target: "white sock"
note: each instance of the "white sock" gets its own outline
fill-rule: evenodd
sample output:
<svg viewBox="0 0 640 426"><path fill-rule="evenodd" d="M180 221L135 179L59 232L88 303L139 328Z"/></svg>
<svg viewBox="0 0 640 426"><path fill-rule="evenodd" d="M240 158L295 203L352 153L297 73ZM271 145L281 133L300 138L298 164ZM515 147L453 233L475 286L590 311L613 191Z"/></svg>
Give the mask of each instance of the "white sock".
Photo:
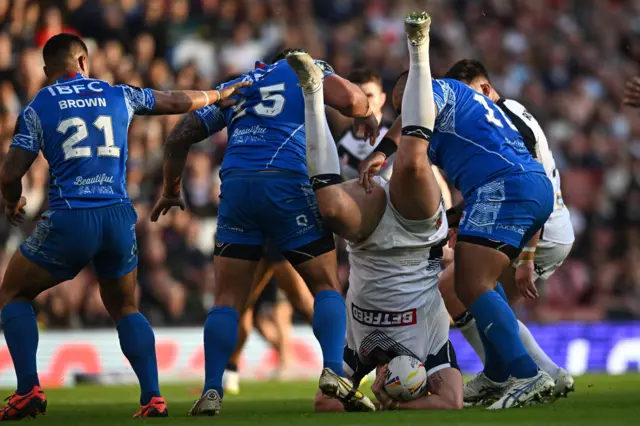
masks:
<svg viewBox="0 0 640 426"><path fill-rule="evenodd" d="M475 319L473 319L463 326L459 328L462 334L467 341L472 347L483 364L485 361L483 344L480 338L479 332L478 332Z"/></svg>
<svg viewBox="0 0 640 426"><path fill-rule="evenodd" d="M340 162L336 145L328 128L325 113L325 109L322 84L319 89L312 93L306 93L303 91L305 111L306 153L307 164L309 177L313 178L314 176L330 174L335 175L340 175Z"/></svg>
<svg viewBox="0 0 640 426"><path fill-rule="evenodd" d="M549 374L552 378L556 379L558 375L559 366L553 362L537 343L527 326L518 320L520 335L526 349L529 354L540 368Z"/></svg>
<svg viewBox="0 0 640 426"><path fill-rule="evenodd" d="M402 101L402 119L403 127L413 126L417 126L433 130L435 119L435 112L429 56L429 36L423 44L414 47L408 40L409 53L410 55L410 65L408 77Z"/></svg>
<svg viewBox="0 0 640 426"><path fill-rule="evenodd" d="M528 353L540 368L545 371L555 379L557 378L559 368L548 356L537 343L530 331L525 324L518 320L520 336ZM467 341L473 348L484 365L484 348L477 329L475 318L459 329Z"/></svg>

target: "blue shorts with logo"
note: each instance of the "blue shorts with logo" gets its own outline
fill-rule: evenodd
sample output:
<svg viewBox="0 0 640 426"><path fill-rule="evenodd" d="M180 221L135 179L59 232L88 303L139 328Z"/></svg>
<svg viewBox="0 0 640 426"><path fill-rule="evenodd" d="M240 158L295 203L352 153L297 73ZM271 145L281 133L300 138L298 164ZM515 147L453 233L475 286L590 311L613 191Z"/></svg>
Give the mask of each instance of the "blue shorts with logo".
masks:
<svg viewBox="0 0 640 426"><path fill-rule="evenodd" d="M462 218L459 225L458 236L464 235L485 238L492 241L505 243L520 249L524 248L529 241L544 224L554 209L554 195L552 183L545 174L537 173L522 173L497 180L481 186L474 191L465 201L465 206Z"/></svg>
<svg viewBox="0 0 640 426"><path fill-rule="evenodd" d="M314 192L306 175L290 172L233 172L222 179L216 238L217 243L263 246L266 241L271 241L281 253L302 247L329 235L323 226Z"/></svg>
<svg viewBox="0 0 640 426"><path fill-rule="evenodd" d="M138 263L138 252L135 231L135 225L137 221L137 214L131 203L121 203L110 206L91 209L51 210L44 213L35 230L20 246L22 255L60 280L68 280L73 278L88 264L92 264L97 276L109 278L120 278L135 269Z"/></svg>

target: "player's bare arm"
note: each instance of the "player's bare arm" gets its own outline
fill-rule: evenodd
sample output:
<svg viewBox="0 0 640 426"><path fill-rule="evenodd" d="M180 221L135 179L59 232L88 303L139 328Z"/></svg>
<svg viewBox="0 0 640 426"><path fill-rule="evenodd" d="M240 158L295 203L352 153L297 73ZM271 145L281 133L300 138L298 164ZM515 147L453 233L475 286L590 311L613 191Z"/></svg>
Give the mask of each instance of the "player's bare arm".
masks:
<svg viewBox="0 0 640 426"><path fill-rule="evenodd" d="M355 118L356 120L355 125L364 127L365 137L372 145L376 142L379 131L379 124L365 94L358 86L339 76L333 74L326 77L323 82L323 91L325 104L333 108L345 116Z"/></svg>
<svg viewBox="0 0 640 426"><path fill-rule="evenodd" d="M171 132L166 140L164 149L163 172L163 195L153 209L150 217L153 222L157 221L160 215L164 215L173 207L178 207L183 211L185 207L184 201L180 194L182 175L184 171L188 154L191 146L203 140L208 136L206 128L200 119L193 113L189 113L184 115Z"/></svg>
<svg viewBox="0 0 640 426"><path fill-rule="evenodd" d="M15 147L11 147L0 170L0 190L2 194L2 200L4 205L5 215L10 223L15 226L24 221L24 211L23 209L26 204L26 200L22 195L22 179L36 158L37 154Z"/></svg>
<svg viewBox="0 0 640 426"><path fill-rule="evenodd" d="M224 106L231 106L234 102L230 98L241 93L240 89L251 85L251 81L241 81L218 90L200 91L195 90L175 91L153 91L155 98L155 106L153 112L154 115L172 114L180 114L189 112L222 102L225 102Z"/></svg>
<svg viewBox="0 0 640 426"><path fill-rule="evenodd" d="M627 81L625 88L623 101L623 105L624 105L636 108L640 107L640 77L634 77Z"/></svg>
<svg viewBox="0 0 640 426"><path fill-rule="evenodd" d="M387 366L384 366L377 369L376 378L372 386L372 390L380 405L385 410L459 410L463 408L462 376L459 370L452 368L446 368L438 371L430 375L427 380L427 385L428 393L412 401L399 401L392 398L387 392L384 387Z"/></svg>

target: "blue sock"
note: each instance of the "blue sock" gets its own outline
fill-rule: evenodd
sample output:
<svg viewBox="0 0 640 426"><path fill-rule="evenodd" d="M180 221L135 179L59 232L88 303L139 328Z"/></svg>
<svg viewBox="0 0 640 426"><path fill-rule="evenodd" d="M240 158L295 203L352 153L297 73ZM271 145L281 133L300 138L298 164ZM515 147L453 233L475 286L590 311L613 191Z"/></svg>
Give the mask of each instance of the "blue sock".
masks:
<svg viewBox="0 0 640 426"><path fill-rule="evenodd" d="M158 371L155 347L155 337L152 329L148 321L140 312L125 316L117 322L117 329L121 348L123 353L129 361L139 381L141 390L140 403L143 406L148 404L152 398L161 396L159 389Z"/></svg>
<svg viewBox="0 0 640 426"><path fill-rule="evenodd" d="M323 358L323 368L330 368L333 372L342 377L344 376L343 367L344 345L346 333L346 309L343 296L338 292L334 290L325 290L319 292L315 295L314 310L312 325L313 331L321 347Z"/></svg>
<svg viewBox="0 0 640 426"><path fill-rule="evenodd" d="M215 389L223 398L222 379L225 368L237 344L238 338L238 331L239 313L231 307L225 306L212 307L205 322L204 331L205 373L205 382L203 393L211 389Z"/></svg>
<svg viewBox="0 0 640 426"><path fill-rule="evenodd" d="M487 291L478 298L472 305L470 310L475 318L481 336L485 335L501 359L504 374L518 378L525 378L532 377L537 374L537 365L528 354L519 335L519 327L515 315L505 300L496 291ZM488 374L492 380L496 380Z"/></svg>
<svg viewBox="0 0 640 426"><path fill-rule="evenodd" d="M508 299L505 291L503 287L500 282L497 282L497 284L495 288L495 290L508 304Z"/></svg>
<svg viewBox="0 0 640 426"><path fill-rule="evenodd" d="M503 367L500 356L481 328L478 326L478 322L476 320L476 328L478 329L479 335L483 345L485 357L484 370L483 372L492 380L498 382L503 382L508 379L508 375Z"/></svg>
<svg viewBox="0 0 640 426"><path fill-rule="evenodd" d="M30 392L35 385L40 386L37 370L36 358L39 336L36 318L32 305L28 302L11 302L4 307L1 312L1 318L4 330L5 339L11 355L16 373L17 379L17 394L24 395Z"/></svg>

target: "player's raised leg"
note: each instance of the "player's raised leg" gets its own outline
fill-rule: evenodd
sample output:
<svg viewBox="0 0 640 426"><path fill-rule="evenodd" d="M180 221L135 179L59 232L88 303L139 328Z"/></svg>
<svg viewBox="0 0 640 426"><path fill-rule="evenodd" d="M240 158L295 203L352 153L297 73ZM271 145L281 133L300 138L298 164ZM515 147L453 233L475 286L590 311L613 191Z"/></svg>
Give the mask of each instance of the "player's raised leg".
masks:
<svg viewBox="0 0 640 426"><path fill-rule="evenodd" d="M410 65L406 87L402 101L402 136L393 166L393 172L390 182L390 195L393 205L403 218L411 220L422 220L430 218L439 213L442 198L438 183L432 171L427 155L428 143L433 131L436 114L433 93L429 57L429 32L431 19L427 13L410 14L405 23L407 34L410 58Z"/></svg>
<svg viewBox="0 0 640 426"><path fill-rule="evenodd" d="M384 210L385 204L384 193L366 194L362 191L363 198L371 195L371 209L381 211L374 225L352 197L341 188L340 165L335 144L329 137L324 110L322 74L309 55L303 52L297 52L287 56L287 60L298 76L304 97L308 172L315 192L320 214L332 230L347 238L359 240L368 235L362 231L368 225L373 230ZM348 410L374 411L375 407L367 397L355 388L349 379L344 378L343 365L344 340L346 333L346 310L337 275L337 261L332 236L326 235L327 247L320 251L321 247L316 243L284 253L310 288L315 298L313 321L313 330L322 348L324 368L320 380L319 387L324 394L340 399ZM291 255L297 253L303 254L317 252L307 257L295 259Z"/></svg>

